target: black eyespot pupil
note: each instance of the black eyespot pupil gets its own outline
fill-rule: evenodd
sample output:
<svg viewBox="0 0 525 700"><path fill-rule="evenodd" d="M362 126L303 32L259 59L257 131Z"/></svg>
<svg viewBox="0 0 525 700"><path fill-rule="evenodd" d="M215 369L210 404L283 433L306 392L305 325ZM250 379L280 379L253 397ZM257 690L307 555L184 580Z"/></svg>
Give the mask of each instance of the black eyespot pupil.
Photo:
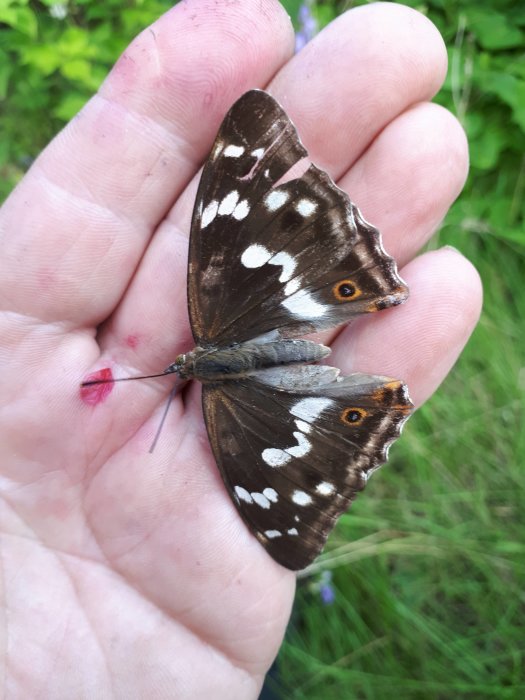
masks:
<svg viewBox="0 0 525 700"><path fill-rule="evenodd" d="M355 293L355 287L352 285L348 283L342 283L338 288L339 295L343 297L350 297L354 295Z"/></svg>
<svg viewBox="0 0 525 700"><path fill-rule="evenodd" d="M348 412L346 417L347 421L352 423L358 421L361 417L360 413L356 411L351 411L349 412Z"/></svg>

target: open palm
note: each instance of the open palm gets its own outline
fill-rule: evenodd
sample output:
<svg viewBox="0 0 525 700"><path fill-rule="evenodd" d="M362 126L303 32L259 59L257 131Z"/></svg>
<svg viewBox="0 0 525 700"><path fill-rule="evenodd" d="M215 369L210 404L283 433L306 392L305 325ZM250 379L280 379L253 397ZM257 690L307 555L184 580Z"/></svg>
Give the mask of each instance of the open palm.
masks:
<svg viewBox="0 0 525 700"><path fill-rule="evenodd" d="M446 69L446 53L438 34L426 19L406 7L382 3L347 12L293 58L293 27L276 0L217 3L195 0L178 5L133 41L95 97L43 153L0 212L1 461L3 499L0 506L4 647L1 651L6 698L254 698L281 641L294 593L294 575L274 562L245 528L226 492L211 454L200 410L200 387L194 382L176 398L153 456L148 451L172 380L120 384L97 406L82 400L78 383L92 371L110 365L116 376L159 371L192 346L186 303L187 241L199 170L226 110L247 88L267 87L290 113L314 162L326 169L382 232L386 249L398 260L412 293L408 303L329 337L334 351L331 363L345 371L361 370L404 378L417 405L432 393L454 362L478 317L481 293L476 271L452 248L413 257L430 236L462 186L468 163L463 132L451 114L428 101L439 88Z"/></svg>

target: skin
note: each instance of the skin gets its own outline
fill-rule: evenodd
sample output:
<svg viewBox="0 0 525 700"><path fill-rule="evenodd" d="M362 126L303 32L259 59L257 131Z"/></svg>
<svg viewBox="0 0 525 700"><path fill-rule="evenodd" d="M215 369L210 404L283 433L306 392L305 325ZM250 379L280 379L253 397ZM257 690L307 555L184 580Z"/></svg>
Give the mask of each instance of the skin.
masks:
<svg viewBox="0 0 525 700"><path fill-rule="evenodd" d="M463 130L452 115L430 102L446 73L446 50L436 29L421 15L402 5L379 4L348 11L294 57L292 25L275 0L222 3L194 0L177 5L132 42L91 102L45 150L0 212L0 344L2 501L0 507L1 683L5 698L256 698L265 674L280 646L294 595L295 575L276 564L245 528L223 486L211 454L201 414L199 384L190 385L175 399L154 455L147 453L172 382L168 379L119 384L96 406L82 401L78 382L96 369L111 367L116 377L159 371L192 346L185 287L188 235L199 170L225 112L238 96L251 87L267 87L286 107L314 161L332 175L383 234L384 247L397 258L412 295L404 306L377 314L321 339L333 343L332 363L346 372L361 370L404 378L417 405L429 398L450 370L473 329L480 311L481 289L476 271L457 251L447 248L416 256L464 185L468 156Z"/></svg>

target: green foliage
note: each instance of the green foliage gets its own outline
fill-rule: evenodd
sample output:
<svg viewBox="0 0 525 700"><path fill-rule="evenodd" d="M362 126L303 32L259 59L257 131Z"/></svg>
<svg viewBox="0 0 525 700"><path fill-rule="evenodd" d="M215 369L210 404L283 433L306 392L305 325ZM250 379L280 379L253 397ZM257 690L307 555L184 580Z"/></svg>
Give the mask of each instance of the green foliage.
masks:
<svg viewBox="0 0 525 700"><path fill-rule="evenodd" d="M31 2L27 0L0 0L0 135L0 201L5 197L32 160L60 128L73 117L98 87L114 62L131 39L173 5L169 0L129 0L125 2L110 0L103 3L87 0L56 2L49 0Z"/></svg>
<svg viewBox="0 0 525 700"><path fill-rule="evenodd" d="M302 581L295 613L279 662L282 696L293 700L376 699L519 698L525 696L524 569L525 515L524 479L525 301L522 288L525 277L525 15L523 4L508 0L409 0L405 3L428 15L441 31L449 51L450 71L437 100L457 115L468 133L472 168L466 187L433 241L434 247L449 242L463 251L480 269L486 293L483 318L460 362L439 392L410 422L402 439L392 451L393 459L343 519L318 567L332 569L337 601L331 606L321 606L316 574ZM130 39L173 4L167 0L77 0L60 6L50 0L0 0L0 198L6 194L41 148L87 100ZM312 1L312 14L320 28L355 3L344 0ZM301 0L284 1L296 25Z"/></svg>

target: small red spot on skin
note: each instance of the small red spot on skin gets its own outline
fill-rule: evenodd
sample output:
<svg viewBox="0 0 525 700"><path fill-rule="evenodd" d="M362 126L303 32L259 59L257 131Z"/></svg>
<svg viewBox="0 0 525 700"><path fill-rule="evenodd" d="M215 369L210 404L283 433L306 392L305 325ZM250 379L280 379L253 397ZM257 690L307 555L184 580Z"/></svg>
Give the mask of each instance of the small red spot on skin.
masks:
<svg viewBox="0 0 525 700"><path fill-rule="evenodd" d="M95 406L105 400L106 398L112 391L114 386L113 382L88 386L81 386L80 391L80 397L84 403ZM110 368L104 368L87 376L83 381L104 380L111 380L113 377L112 372Z"/></svg>
<svg viewBox="0 0 525 700"><path fill-rule="evenodd" d="M138 344L138 336L136 335L128 335L126 339L126 344L131 348L136 348Z"/></svg>
<svg viewBox="0 0 525 700"><path fill-rule="evenodd" d="M36 274L36 281L37 279L39 289L44 292L47 292L52 289L55 284L54 274L50 270L46 268L39 269Z"/></svg>

